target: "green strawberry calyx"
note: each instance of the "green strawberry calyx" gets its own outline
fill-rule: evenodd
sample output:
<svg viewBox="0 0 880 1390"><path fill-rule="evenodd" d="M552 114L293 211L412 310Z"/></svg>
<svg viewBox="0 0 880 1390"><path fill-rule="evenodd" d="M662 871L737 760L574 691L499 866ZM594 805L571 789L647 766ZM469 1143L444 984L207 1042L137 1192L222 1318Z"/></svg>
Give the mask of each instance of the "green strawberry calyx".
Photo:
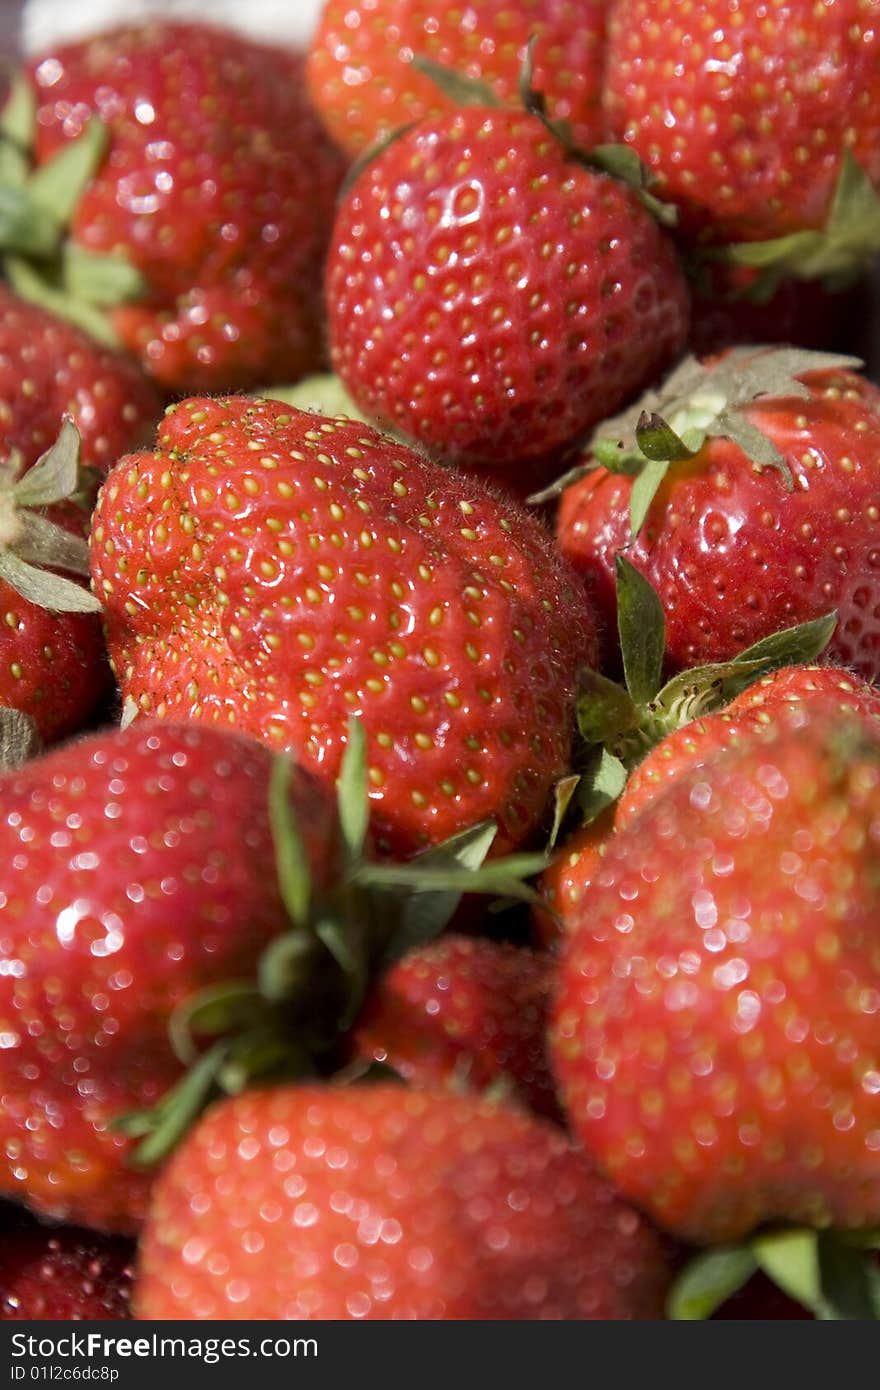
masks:
<svg viewBox="0 0 880 1390"><path fill-rule="evenodd" d="M373 859L369 844L369 793L365 733L359 721L351 720L337 787L337 818L342 867L338 880L325 893L316 892L289 792L293 766L284 754L274 760L268 804L278 880L290 926L267 945L252 979L224 982L200 991L173 1011L168 1030L176 1056L190 1070L151 1110L120 1116L116 1128L140 1141L131 1157L134 1164L147 1167L167 1155L213 1095L237 1093L255 1081L320 1075L337 1077L344 1060L344 1040L355 1022L373 979L411 950L436 938L451 920L464 893L484 894L496 899L537 903L539 897L526 881L548 865L544 854L515 854L486 862L498 829L491 821L477 825L403 863Z"/></svg>
<svg viewBox="0 0 880 1390"><path fill-rule="evenodd" d="M68 230L82 195L105 157L108 141L107 127L96 117L89 118L81 134L45 163L33 169L31 155L36 125L36 102L31 84L21 74L14 79L6 105L0 113L0 260L6 279L19 295L76 324L106 346L120 347L107 310L144 296L147 287L141 275L121 253L102 254L86 250L68 236Z"/></svg>
<svg viewBox="0 0 880 1390"><path fill-rule="evenodd" d="M723 438L737 444L755 470L775 469L786 492L794 491L794 481L790 465L772 440L748 414L748 406L771 400L806 399L812 394L801 378L812 371L858 370L865 364L858 358L785 346L749 346L731 349L719 358L703 363L691 356L685 358L656 390L649 391L635 405L599 426L584 450L585 460L528 501L534 505L549 501L590 472L600 468L634 478L630 500L630 527L633 538L639 534L654 500L671 467L695 459L708 439Z"/></svg>
<svg viewBox="0 0 880 1390"><path fill-rule="evenodd" d="M372 421L358 409L338 375L329 372L310 375L291 385L275 385L261 389L255 393L264 398L280 401L302 411L330 417L344 417L370 425Z"/></svg>
<svg viewBox="0 0 880 1390"><path fill-rule="evenodd" d="M705 252L707 259L720 260L759 271L757 279L745 294L748 298L764 300L772 294L781 280L788 277L824 282L829 290L839 290L851 283L867 268L880 249L880 195L865 172L848 149L843 156L837 183L824 227L819 230L802 230L770 240L738 243Z"/></svg>
<svg viewBox="0 0 880 1390"><path fill-rule="evenodd" d="M41 741L35 721L26 712L10 707L0 706L0 772L9 771L22 765L38 753L41 747Z"/></svg>
<svg viewBox="0 0 880 1390"><path fill-rule="evenodd" d="M564 820L576 811L582 823L590 823L620 797L630 773L663 738L695 719L721 710L752 684L781 667L808 663L818 658L830 640L837 623L836 612L787 629L759 641L729 661L682 670L664 682L665 622L662 604L652 585L623 555L616 556L618 632L624 667L624 684L619 684L588 668L580 673L577 717L581 743L579 776L565 778L556 788L556 811L551 844L555 843Z"/></svg>
<svg viewBox="0 0 880 1390"><path fill-rule="evenodd" d="M709 1248L692 1257L671 1288L667 1306L667 1317L673 1320L700 1320L708 1318L760 1271L776 1286L820 1320L880 1320L880 1266L873 1254L880 1249L880 1230L836 1231L794 1227L761 1231L741 1244Z"/></svg>
<svg viewBox="0 0 880 1390"><path fill-rule="evenodd" d="M13 457L0 467L0 578L27 600L54 613L96 613L102 610L99 602L87 588L66 575L89 579L89 559L87 542L46 518L45 508L66 501L76 501L81 485L79 432L69 419L65 419L55 444L26 472L19 477L20 459Z"/></svg>

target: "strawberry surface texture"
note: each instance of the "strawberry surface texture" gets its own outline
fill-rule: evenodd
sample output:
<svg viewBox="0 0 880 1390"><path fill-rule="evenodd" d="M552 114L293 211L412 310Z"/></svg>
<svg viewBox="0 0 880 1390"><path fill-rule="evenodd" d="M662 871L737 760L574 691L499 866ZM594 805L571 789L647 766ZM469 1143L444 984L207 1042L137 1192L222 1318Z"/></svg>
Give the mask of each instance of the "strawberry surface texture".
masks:
<svg viewBox="0 0 880 1390"><path fill-rule="evenodd" d="M136 1311L139 1318L428 1319L620 1319L658 1317L670 1270L663 1244L640 1215L619 1200L554 1126L486 1101L378 1084L348 1091L305 1087L256 1092L214 1107L173 1160L157 1190L142 1248Z"/></svg>
<svg viewBox="0 0 880 1390"><path fill-rule="evenodd" d="M336 777L350 717L359 717L367 734L370 793L377 837L389 849L405 854L490 817L499 823L498 849L525 840L540 822L553 782L568 766L576 669L597 656L594 609L539 521L474 478L447 471L359 423L311 416L274 402L232 398L184 401L167 414L155 452L124 457L101 492L92 529L93 579L103 602L110 652L125 696L160 717L190 717L235 727L297 755L322 778Z"/></svg>
<svg viewBox="0 0 880 1390"><path fill-rule="evenodd" d="M874 1225L880 1212L877 1043L878 960L875 862L880 755L876 723L820 712L796 729L779 724L678 779L626 828L616 833L596 875L597 892L569 907L571 925L556 1005L553 1056L570 1122L617 1187L676 1233L699 1242L737 1239L763 1223L783 1221L857 1228Z"/></svg>

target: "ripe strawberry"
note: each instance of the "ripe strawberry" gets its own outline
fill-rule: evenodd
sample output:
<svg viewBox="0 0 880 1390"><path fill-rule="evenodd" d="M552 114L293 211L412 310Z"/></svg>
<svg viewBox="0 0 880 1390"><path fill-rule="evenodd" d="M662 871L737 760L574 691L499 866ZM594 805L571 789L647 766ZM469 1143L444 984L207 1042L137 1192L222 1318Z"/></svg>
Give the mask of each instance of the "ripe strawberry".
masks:
<svg viewBox="0 0 880 1390"><path fill-rule="evenodd" d="M842 0L818 5L812 0L789 0L770 6L750 0L732 7L727 0L702 0L684 7L675 0L615 0L610 12L605 93L607 115L616 136L632 145L659 180L659 189L680 206L685 227L720 241L767 239L825 226L847 152L860 163L875 186L880 180L880 8L875 0Z"/></svg>
<svg viewBox="0 0 880 1390"><path fill-rule="evenodd" d="M626 401L677 356L687 335L687 292L672 244L632 189L587 165L528 112L471 107L419 123L384 150L360 175L340 204L327 265L327 295L332 363L359 408L437 456L494 474L515 491L527 491L546 479L549 459L576 443L606 411Z"/></svg>
<svg viewBox="0 0 880 1390"><path fill-rule="evenodd" d="M662 740L630 776L615 809L614 823L617 830L631 823L669 783L685 772L705 765L726 749L738 746L771 723L795 727L813 718L816 712L858 715L866 719L880 720L880 690L845 670L831 666L796 666L777 670L751 685L722 711L685 725Z"/></svg>
<svg viewBox="0 0 880 1390"><path fill-rule="evenodd" d="M48 252L58 255L63 292L53 289L54 303L70 314L85 300L91 325L126 346L166 391L230 389L296 377L321 362L320 271L342 166L304 97L304 58L209 26L157 22L125 28L54 49L36 59L28 71L37 103L35 153L38 176L80 136L92 154L84 189L65 189L65 206L71 206L70 239L61 246L45 228ZM33 248L26 243L15 252L10 272L15 285L33 295L45 294L45 285L20 258ZM98 127L88 121L94 113L104 124L108 145L104 154ZM115 277L108 294L105 279L108 265ZM27 203L31 183L17 189Z"/></svg>
<svg viewBox="0 0 880 1390"><path fill-rule="evenodd" d="M136 364L94 342L81 330L0 287L0 705L23 711L35 720L42 740L49 743L81 728L108 687L110 674L99 623L93 612L64 611L65 602L54 584L48 594L33 586L34 571L25 576L23 590L8 569L8 555L52 565L59 555L57 544L41 552L32 528L26 535L19 523L24 512L15 510L14 483L51 447L66 416L79 430L80 448L64 487L51 493L57 504L48 511L37 505L35 513L83 540L89 535L87 511L61 499L79 489L78 464L104 472L121 452L142 442L160 414L160 402ZM89 596L68 592L68 601L86 610ZM72 555L66 554L59 570L67 570Z"/></svg>
<svg viewBox="0 0 880 1390"><path fill-rule="evenodd" d="M222 721L294 753L324 779L336 778L350 717L360 717L367 734L371 802L376 833L384 846L405 854L490 817L500 824L496 850L522 841L536 828L554 780L565 771L570 748L576 667L597 655L593 612L538 521L476 480L448 472L358 423L307 415L278 402L238 399L186 400L167 415L156 452L123 458L100 493L92 533L93 581L104 603L108 644L124 695L158 716Z"/></svg>
<svg viewBox="0 0 880 1390"><path fill-rule="evenodd" d="M542 947L556 949L564 942L567 922L582 897L593 890L608 840L614 826L613 812L605 812L595 821L579 827L567 837L540 878L539 890L550 911L538 905L533 914L533 924L536 937Z"/></svg>
<svg viewBox="0 0 880 1390"><path fill-rule="evenodd" d="M110 1230L134 1231L143 1217L150 1178L126 1163L132 1140L109 1126L119 1113L151 1105L184 1071L166 1036L169 1017L178 1003L205 985L250 977L263 946L288 923L275 874L268 797L270 754L250 739L212 729L137 721L131 727L68 745L1 777L0 880L5 968L0 974L0 1095L1 1191L50 1216ZM291 786L313 875L320 884L336 872L329 804L309 775L297 771Z"/></svg>
<svg viewBox="0 0 880 1390"><path fill-rule="evenodd" d="M615 832L627 827L673 782L686 773L705 766L726 750L738 747L773 722L796 728L819 713L854 714L872 720L880 719L880 691L847 671L831 666L799 665L777 669L757 680L722 709L703 717L690 720L663 737L631 771L616 802L598 817L571 833L540 880L540 893L554 913L538 907L533 914L534 929L543 946L556 947L563 943L574 923L579 920L602 889L601 868Z"/></svg>
<svg viewBox="0 0 880 1390"><path fill-rule="evenodd" d="M826 654L868 678L880 674L880 555L874 464L880 436L880 390L851 371L832 366L823 355L784 349L741 349L702 367L686 361L655 396L643 402L647 412L636 427L650 453L600 446L602 460L630 475L599 466L563 491L558 522L559 547L583 574L610 624L614 611L615 556L622 550L658 591L666 614L666 661L673 670L731 658L740 649L777 630L837 609L840 622ZM631 426L623 416L598 432L628 441ZM640 417L641 405L632 411L632 425Z"/></svg>
<svg viewBox="0 0 880 1390"><path fill-rule="evenodd" d="M405 955L375 986L354 1032L354 1047L362 1057L391 1066L407 1083L429 1088L458 1081L472 1089L483 1090L502 1079L512 1082L521 1098L538 1114L558 1119L558 1106L545 1048L548 1013L556 969L554 960L526 949L482 939L450 935Z"/></svg>
<svg viewBox="0 0 880 1390"><path fill-rule="evenodd" d="M71 499L79 489L79 438L75 427L66 420L54 446L19 477L20 457L13 449L0 473L0 707L21 713L35 722L37 736L47 743L81 728L110 684L108 661L96 612L100 606L82 583L88 574L88 513Z"/></svg>
<svg viewBox="0 0 880 1390"><path fill-rule="evenodd" d="M150 384L132 361L103 347L78 328L19 297L0 284L0 465L17 458L19 471L29 468L55 441L64 416L73 420L81 439L81 464L105 472L121 453L144 442L162 413L160 402Z"/></svg>
<svg viewBox="0 0 880 1390"><path fill-rule="evenodd" d="M99 620L93 612L53 611L26 597L0 576L0 706L20 711L34 720L41 741L47 745L82 729L111 685L111 674ZM46 517L85 545L89 531L88 516L74 506L55 506ZM0 522L0 567L3 561L2 526ZM5 499L0 487L0 509Z"/></svg>
<svg viewBox="0 0 880 1390"><path fill-rule="evenodd" d="M0 1320L54 1321L87 1320L116 1320L129 1318L134 1248L130 1242L68 1227L45 1227L18 1221L0 1231Z"/></svg>
<svg viewBox="0 0 880 1390"><path fill-rule="evenodd" d="M310 47L307 70L310 93L323 122L338 145L353 157L402 125L437 116L451 105L435 82L413 68L413 58L424 58L484 83L503 105L517 104L519 74L530 38L536 38L534 84L544 95L551 119L566 121L578 143L589 146L601 141L603 130L600 101L606 7L605 0L477 0L464 12L433 0L384 0L378 8L375 0L327 0Z"/></svg>
<svg viewBox="0 0 880 1390"><path fill-rule="evenodd" d="M311 1086L255 1091L216 1106L189 1137L160 1179L142 1245L136 1308L140 1318L509 1320L653 1318L659 1316L669 1266L661 1242L636 1213L622 1204L556 1128L521 1112L471 1098L385 1085L344 1088Z"/></svg>
<svg viewBox="0 0 880 1390"><path fill-rule="evenodd" d="M576 914L561 972L552 1043L554 1065L571 1126L619 1189L677 1234L700 1243L736 1240L766 1222L789 1221L822 1228L876 1226L880 1214L877 1010L880 987L877 945L876 859L880 806L880 739L872 722L819 711L796 729L780 723L677 780L626 828L616 833L605 855L598 893Z"/></svg>

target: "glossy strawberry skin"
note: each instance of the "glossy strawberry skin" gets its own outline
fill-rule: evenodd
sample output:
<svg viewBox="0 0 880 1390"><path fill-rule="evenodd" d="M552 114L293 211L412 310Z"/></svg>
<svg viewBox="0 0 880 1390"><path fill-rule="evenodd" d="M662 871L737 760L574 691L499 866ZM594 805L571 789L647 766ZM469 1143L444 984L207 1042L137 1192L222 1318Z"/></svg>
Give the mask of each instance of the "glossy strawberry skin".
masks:
<svg viewBox="0 0 880 1390"><path fill-rule="evenodd" d="M737 446L726 440L711 440L692 461L672 466L635 541L628 522L632 479L598 469L567 489L561 499L557 528L560 548L589 582L591 594L605 614L608 631L613 631L615 555L622 551L659 591L667 622L667 662L672 669L732 658L738 651L775 631L837 610L840 620L826 655L868 678L880 675L880 553L880 529L875 466L880 434L880 389L849 372L803 374L811 399L763 400L745 411L783 453L795 480L792 494L776 470L757 471Z"/></svg>
<svg viewBox="0 0 880 1390"><path fill-rule="evenodd" d="M156 452L123 458L99 496L92 534L93 580L104 604L109 647L124 694L159 716L221 721L288 749L327 781L336 778L350 717L360 717L367 735L371 799L379 845L405 854L489 817L500 823L496 849L523 840L536 828L555 778L566 769L570 745L576 668L597 654L593 611L539 522L474 479L450 473L357 423L309 416L276 402L241 399L184 401L165 418Z"/></svg>
<svg viewBox="0 0 880 1390"><path fill-rule="evenodd" d="M161 403L152 386L133 361L96 343L79 329L19 297L0 284L0 464L18 456L22 472L31 466L54 443L65 415L71 417L81 436L81 463L105 473L121 454L145 441L161 414Z"/></svg>
<svg viewBox="0 0 880 1390"><path fill-rule="evenodd" d="M2 1098L0 1191L51 1217L113 1231L134 1232L143 1218L151 1177L126 1163L132 1142L109 1126L116 1115L151 1106L182 1072L166 1035L169 1017L176 1004L206 984L251 977L262 947L287 921L275 879L268 813L269 753L251 740L211 729L136 721L127 731L100 734L57 750L0 779L3 810L0 885L3 914L0 1010L5 1045L0 1055L0 1094ZM318 883L335 870L329 808L315 783L298 773L292 791Z"/></svg>
<svg viewBox="0 0 880 1390"><path fill-rule="evenodd" d="M588 149L601 141L603 126L600 104L606 4L601 0L482 0L469 6L466 15L435 0L368 0L330 0L323 9L309 52L307 73L310 93L324 124L340 148L354 157L392 130L450 109L451 103L436 83L412 68L412 55L426 58L467 77L488 83L502 105L517 106L519 77L528 42L535 36L533 86L544 94L551 119L567 121L577 142Z"/></svg>
<svg viewBox="0 0 880 1390"><path fill-rule="evenodd" d="M672 244L629 189L575 161L533 115L473 107L421 123L395 142L365 169L340 204L327 265L327 301L332 362L359 408L437 456L495 475L516 492L526 493L546 478L552 459L674 361L686 338L688 295Z"/></svg>
<svg viewBox="0 0 880 1390"><path fill-rule="evenodd" d="M661 1243L638 1215L619 1201L556 1127L505 1106L393 1085L289 1088L248 1093L213 1108L173 1158L159 1183L142 1244L136 1316L149 1319L472 1320L650 1318L659 1317L669 1268Z"/></svg>
<svg viewBox="0 0 880 1390"><path fill-rule="evenodd" d="M40 56L30 69L39 100L37 160L44 161L81 132L88 113L98 113L111 131L110 151L77 207L72 232L75 242L93 252L124 252L149 283L146 300L113 311L113 323L122 341L166 391L233 389L297 377L322 361L319 276L342 166L303 95L304 58L210 26L155 22L96 36Z"/></svg>
<svg viewBox="0 0 880 1390"><path fill-rule="evenodd" d="M4 1220L0 1236L0 1321L29 1321L120 1320L129 1318L135 1248L132 1242L70 1227L46 1227L20 1219Z"/></svg>
<svg viewBox="0 0 880 1390"><path fill-rule="evenodd" d="M790 0L770 6L750 2L732 8L726 0L705 0L685 7L676 0L616 0L610 11L604 104L613 135L632 145L659 180L658 191L680 206L683 229L723 241L766 239L824 225L846 148L863 165L875 185L880 183L880 8L874 0L840 0L818 5L811 0Z"/></svg>
<svg viewBox="0 0 880 1390"><path fill-rule="evenodd" d="M482 939L449 935L405 955L375 985L353 1035L354 1050L363 1058L388 1065L409 1084L425 1088L458 1085L479 1092L499 1083L512 1086L516 1094L537 1113L556 1120L560 1114L546 1052L546 1033L556 966L551 957L522 948Z"/></svg>
<svg viewBox="0 0 880 1390"><path fill-rule="evenodd" d="M875 1017L880 997L876 863L880 802L880 739L872 722L820 713L796 730L779 725L675 781L629 828L616 833L603 861L599 893L575 916L561 972L552 1045L555 1068L571 1127L620 1190L678 1235L698 1242L735 1240L759 1224L776 1221L848 1227L873 1226L880 1212L877 1152L880 1141L880 1086Z"/></svg>

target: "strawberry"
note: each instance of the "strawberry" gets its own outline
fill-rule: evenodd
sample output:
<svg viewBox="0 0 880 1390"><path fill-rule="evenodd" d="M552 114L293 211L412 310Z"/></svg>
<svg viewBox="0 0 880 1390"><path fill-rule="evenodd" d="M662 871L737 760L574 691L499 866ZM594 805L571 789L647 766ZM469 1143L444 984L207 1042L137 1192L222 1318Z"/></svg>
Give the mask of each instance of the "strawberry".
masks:
<svg viewBox="0 0 880 1390"><path fill-rule="evenodd" d="M103 601L109 650L125 696L156 716L221 721L289 750L325 780L336 778L350 717L358 716L366 730L373 825L381 846L403 855L490 817L500 826L496 851L523 841L536 829L554 780L565 771L570 748L576 667L597 656L593 610L539 522L474 479L450 473L356 422L308 415L274 401L234 399L185 400L166 416L155 452L121 459L100 493L92 533L93 582Z"/></svg>
<svg viewBox="0 0 880 1390"><path fill-rule="evenodd" d="M52 1321L128 1319L134 1250L131 1242L69 1227L45 1227L19 1220L0 1230L0 1320Z"/></svg>
<svg viewBox="0 0 880 1390"><path fill-rule="evenodd" d="M539 887L541 896L548 906L538 906L533 915L534 932L540 945L554 950L564 942L567 922L576 911L580 899L593 891L609 837L614 827L614 814L607 810L595 820L579 827L566 837L549 866L541 876Z"/></svg>
<svg viewBox="0 0 880 1390"><path fill-rule="evenodd" d="M848 672L832 666L795 666L774 671L748 687L722 711L687 724L661 741L632 773L615 808L614 824L617 830L629 824L671 782L683 773L704 765L722 751L738 745L770 723L783 723L795 728L818 712L856 714L866 719L880 720L880 690Z"/></svg>
<svg viewBox="0 0 880 1390"><path fill-rule="evenodd" d="M53 442L65 416L75 423L81 439L81 464L105 473L121 453L144 442L162 413L160 402L151 385L132 361L96 343L82 330L13 294L7 287L0 285L0 464L16 460L19 472L31 467Z"/></svg>
<svg viewBox="0 0 880 1390"><path fill-rule="evenodd" d="M723 710L687 722L662 738L630 773L615 805L570 834L540 880L540 891L552 912L538 906L533 915L535 932L543 945L558 948L601 890L604 858L616 832L630 825L675 780L708 764L727 749L737 748L772 722L796 728L819 712L855 714L870 720L880 719L880 691L841 668L804 665L778 669L752 684Z"/></svg>
<svg viewBox="0 0 880 1390"><path fill-rule="evenodd" d="M840 668L810 666L825 650L837 624L836 613L772 634L725 662L692 667L663 681L667 621L656 590L622 554L615 561L615 593L623 684L615 683L595 670L581 669L577 712L580 737L572 759L577 770L555 786L555 814L548 847L554 851L561 838L565 841L539 882L542 903L533 915L534 930L542 944L555 947L564 939L566 927L601 881L603 857L613 830L629 823L667 782L767 723L769 712L783 711L795 723L803 706L808 712L820 707L880 714L880 699L870 685ZM564 831L578 825L566 839Z"/></svg>
<svg viewBox="0 0 880 1390"><path fill-rule="evenodd" d="M621 550L658 591L666 614L666 664L672 671L706 662L729 661L737 651L779 629L837 609L838 625L826 655L868 678L880 674L880 592L875 581L880 557L874 461L880 434L880 391L837 359L789 349L739 349L708 365L685 361L660 391L597 432L588 472L563 491L558 520L559 547L583 574L609 622L613 615L615 558ZM644 446L628 447L633 431Z"/></svg>
<svg viewBox="0 0 880 1390"><path fill-rule="evenodd" d="M102 338L123 344L166 391L232 389L299 375L321 362L320 270L342 167L304 97L304 57L204 25L154 22L113 31L57 48L34 59L7 112L6 131L19 151L33 135L35 172L20 169L9 193L21 217L0 239L7 252L7 273L17 289L82 322ZM50 188L51 216L42 211L41 195Z"/></svg>
<svg viewBox="0 0 880 1390"><path fill-rule="evenodd" d="M658 1317L668 1273L668 1257L656 1235L602 1183L557 1128L524 1113L484 1101L385 1084L345 1088L306 1086L254 1091L214 1107L177 1153L159 1181L142 1243L136 1311L144 1319L415 1319L419 1320L618 1319Z"/></svg>
<svg viewBox="0 0 880 1390"><path fill-rule="evenodd" d="M354 1033L354 1045L360 1056L389 1066L407 1082L425 1089L456 1081L481 1090L505 1079L514 1085L517 1093L538 1114L558 1119L558 1105L545 1051L547 1020L556 967L550 958L507 943L450 935L406 955L375 985Z"/></svg>
<svg viewBox="0 0 880 1390"><path fill-rule="evenodd" d="M781 722L679 778L626 828L616 832L605 854L597 893L572 914L572 930L561 969L552 1044L554 1066L571 1126L619 1189L675 1233L695 1242L736 1241L769 1222L796 1222L813 1229L875 1227L880 1216L878 1062L875 1015L880 988L876 934L876 842L880 825L880 740L874 722L819 710L793 728Z"/></svg>
<svg viewBox="0 0 880 1390"><path fill-rule="evenodd" d="M68 419L51 449L19 478L20 457L14 449L0 471L0 706L29 717L43 742L52 742L82 727L109 686L110 673L97 612L100 606L81 582L88 576L88 512L72 500L80 486L79 435Z"/></svg>
<svg viewBox="0 0 880 1390"><path fill-rule="evenodd" d="M109 685L109 671L95 604L86 593L21 568L21 559L83 574L84 539L88 536L88 512L64 499L82 490L78 467L104 472L121 452L142 442L161 412L158 397L134 363L94 342L87 334L0 286L0 643L0 705L22 711L35 720L42 740L49 743L81 728ZM30 503L14 483L50 449L65 418L74 422L79 435L79 449L66 472L63 484ZM79 542L63 541L56 531L53 545L39 544L34 528L50 520ZM34 518L28 527L21 524L25 517Z"/></svg>
<svg viewBox="0 0 880 1390"><path fill-rule="evenodd" d="M876 0L840 0L816 5L813 0L788 0L771 6L751 0L732 6L725 0L705 0L683 7L674 0L615 0L610 12L605 91L606 112L614 135L635 149L658 179L658 191L678 204L686 231L719 242L762 243L756 248L742 247L742 262L766 269L773 261L772 239L788 238L776 246L775 264L811 277L848 269L876 247L880 226L875 188L880 182L880 9Z"/></svg>
<svg viewBox="0 0 880 1390"><path fill-rule="evenodd" d="M675 359L687 336L688 294L672 244L635 192L557 137L535 113L475 106L423 121L396 139L363 170L340 203L327 265L327 299L332 363L359 408L435 456L495 475L514 491L527 491L546 479L553 460L579 440L607 410L623 403Z"/></svg>
<svg viewBox="0 0 880 1390"><path fill-rule="evenodd" d="M539 905L533 916L534 929L544 946L556 947L565 939L566 931L600 887L603 859L614 832L628 826L672 782L685 773L706 765L726 749L737 747L772 722L796 728L819 712L854 714L871 721L880 718L880 691L843 668L805 664L773 666L773 661L793 656L818 656L834 627L831 621L787 631L762 644L766 671L752 669L748 651L727 667L712 666L687 672L681 701L672 698L681 678L675 678L640 710L641 723L617 736L619 750L625 754L628 740L637 750L626 764L602 752L604 764L617 762L620 776L603 801L591 806L591 765L569 790L564 780L559 789L569 791L557 823L557 834L571 807L584 813L586 822L569 834L540 880L540 893L548 908ZM621 639L631 687L638 688L632 662L634 641L645 651L647 636L657 622L656 653L663 652L662 616L649 601L634 605L631 581L639 576L618 558L618 593L622 618L629 607L629 621L621 622ZM616 686L617 698L630 696ZM587 691L593 703L599 691Z"/></svg>
<svg viewBox="0 0 880 1390"><path fill-rule="evenodd" d="M318 781L249 738L223 730L137 719L127 727L67 746L0 778L4 810L0 902L7 917L4 950L10 966L0 977L0 1092L4 1100L0 1134L7 1165L0 1172L0 1191L51 1217L127 1233L139 1228L151 1182L147 1169L166 1156L210 1096L277 1077L332 1074L352 1055L346 1036L364 1003L370 981L412 947L443 930L464 892L533 900L523 880L546 863L542 855L519 855L482 866L496 831L491 823L477 826L408 865L376 863L369 856L367 778L363 729L351 722L335 807Z"/></svg>
<svg viewBox="0 0 880 1390"><path fill-rule="evenodd" d="M603 136L600 102L606 4L604 0L479 0L463 12L432 0L371 0L327 0L310 47L307 70L309 89L316 108L337 145L354 157L398 127L438 115L451 104L431 78L418 70L413 60L424 59L483 82L498 101L508 106L516 103L521 65L530 39L535 38L535 85L544 95L551 118L565 121L580 144L593 145Z"/></svg>
<svg viewBox="0 0 880 1390"><path fill-rule="evenodd" d="M168 1019L177 1004L205 985L250 976L262 947L288 923L278 883L268 868L273 856L268 797L271 756L262 746L238 735L192 725L181 727L143 722L57 749L0 778L3 815L0 875L5 969L0 975L0 1090L2 1094L0 1190L53 1217L111 1230L134 1231L144 1214L150 1176L124 1163L133 1143L110 1124L118 1113L152 1105L184 1071L167 1038ZM317 882L335 873L329 804L308 774L297 772L290 791L300 815L308 859Z"/></svg>

